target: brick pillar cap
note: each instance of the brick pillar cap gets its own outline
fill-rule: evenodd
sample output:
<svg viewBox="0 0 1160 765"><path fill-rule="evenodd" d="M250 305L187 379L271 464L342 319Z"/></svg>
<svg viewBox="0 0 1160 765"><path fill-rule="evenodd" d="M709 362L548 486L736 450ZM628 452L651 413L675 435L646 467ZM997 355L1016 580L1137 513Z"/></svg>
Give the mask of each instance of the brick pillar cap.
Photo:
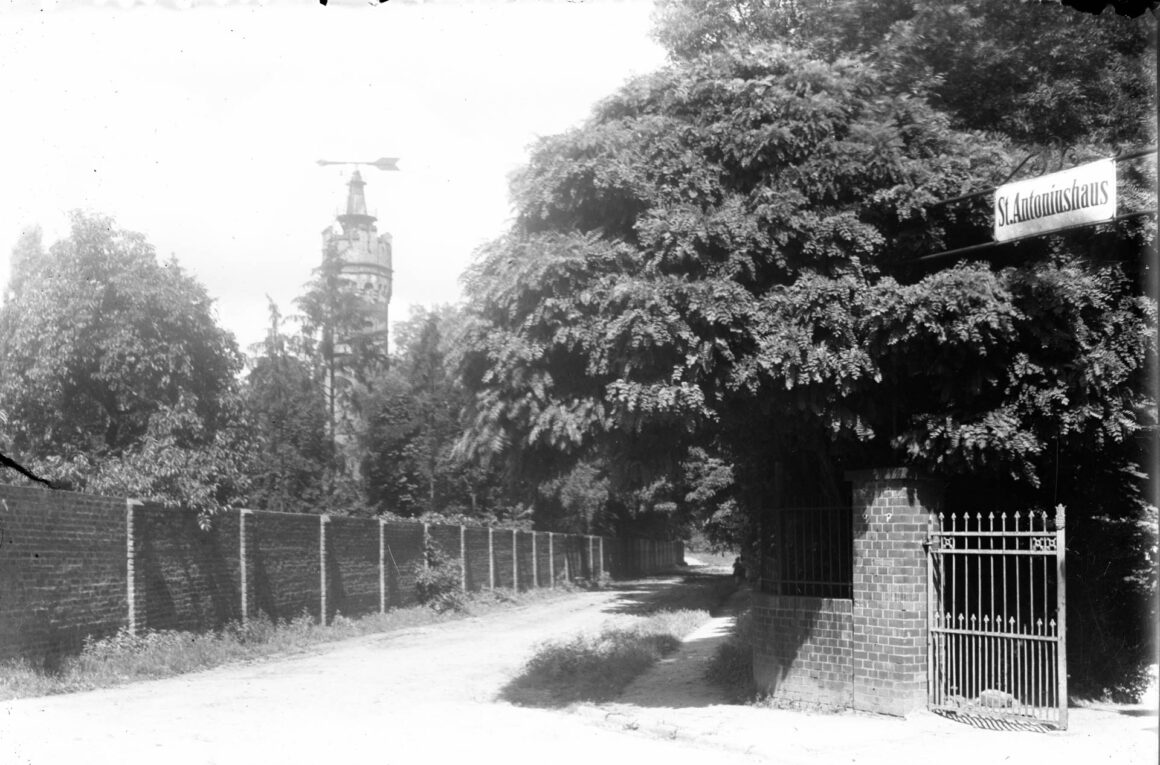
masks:
<svg viewBox="0 0 1160 765"><path fill-rule="evenodd" d="M880 481L886 481L933 482L937 480L908 467L895 467L891 468L879 468L845 471L844 476L845 480L857 483L866 483Z"/></svg>

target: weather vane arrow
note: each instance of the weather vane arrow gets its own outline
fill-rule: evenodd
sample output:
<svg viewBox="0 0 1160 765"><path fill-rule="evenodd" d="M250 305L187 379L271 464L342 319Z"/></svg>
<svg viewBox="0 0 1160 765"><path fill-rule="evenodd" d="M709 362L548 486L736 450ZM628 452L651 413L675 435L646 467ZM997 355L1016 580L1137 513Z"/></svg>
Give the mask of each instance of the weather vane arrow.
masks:
<svg viewBox="0 0 1160 765"><path fill-rule="evenodd" d="M398 158L386 157L382 157L374 161L343 161L317 160L318 166L339 165L361 165L372 166L385 171L398 171Z"/></svg>

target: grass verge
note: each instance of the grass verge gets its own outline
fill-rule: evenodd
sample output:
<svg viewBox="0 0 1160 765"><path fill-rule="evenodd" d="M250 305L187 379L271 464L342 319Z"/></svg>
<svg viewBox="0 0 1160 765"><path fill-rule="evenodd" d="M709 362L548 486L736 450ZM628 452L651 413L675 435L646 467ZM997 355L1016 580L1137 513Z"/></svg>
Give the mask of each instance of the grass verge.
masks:
<svg viewBox="0 0 1160 765"><path fill-rule="evenodd" d="M706 669L705 677L708 681L721 688L731 703L746 703L758 701L757 689L753 679L753 626L751 612L746 610L737 616L732 634L729 639L718 647Z"/></svg>
<svg viewBox="0 0 1160 765"><path fill-rule="evenodd" d="M125 629L108 638L86 641L80 655L65 657L54 671L46 671L26 661L10 661L0 665L0 700L94 690L142 680L157 679L211 668L235 662L303 651L315 645L366 635L432 624L562 597L574 591L570 586L549 590L537 590L521 593L504 590L472 594L460 611L439 611L422 605L354 618L337 615L328 626L317 625L309 614L278 623L263 617L251 618L245 626L233 622L214 632L151 631L134 637Z"/></svg>
<svg viewBox="0 0 1160 765"><path fill-rule="evenodd" d="M632 608L634 613L643 615L613 617L595 633L584 633L567 639L550 641L540 645L520 675L507 684L501 693L501 698L522 706L559 707L582 701L598 703L615 699L636 678L662 657L676 650L684 637L710 618L710 611L720 605L734 589L729 577L690 575L683 583L657 593Z"/></svg>
<svg viewBox="0 0 1160 765"><path fill-rule="evenodd" d="M542 644L527 664L523 673L504 688L501 697L513 703L526 706L557 707L580 701L601 702L613 699L633 680L660 658L676 649L682 638L710 617L706 610L662 611L647 617L621 617L616 625L605 627L595 634L583 634L564 640Z"/></svg>

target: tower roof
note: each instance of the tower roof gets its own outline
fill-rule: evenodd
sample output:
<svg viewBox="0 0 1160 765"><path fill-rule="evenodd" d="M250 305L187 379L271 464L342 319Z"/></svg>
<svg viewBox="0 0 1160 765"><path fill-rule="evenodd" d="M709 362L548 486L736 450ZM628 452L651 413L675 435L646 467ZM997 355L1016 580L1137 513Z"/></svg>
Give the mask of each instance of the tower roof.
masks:
<svg viewBox="0 0 1160 765"><path fill-rule="evenodd" d="M348 184L348 194L345 214L337 216L345 231L357 227L364 227L373 228L376 217L368 215L364 191L365 183L356 167Z"/></svg>

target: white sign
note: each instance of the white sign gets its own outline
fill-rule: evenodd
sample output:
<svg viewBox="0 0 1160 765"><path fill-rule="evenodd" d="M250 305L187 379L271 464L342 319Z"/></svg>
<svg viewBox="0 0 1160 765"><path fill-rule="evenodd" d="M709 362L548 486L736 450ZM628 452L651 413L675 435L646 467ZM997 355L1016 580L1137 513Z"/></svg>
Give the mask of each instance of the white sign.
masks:
<svg viewBox="0 0 1160 765"><path fill-rule="evenodd" d="M1082 165L1063 171L1001 186L995 191L994 206L994 239L1001 242L1081 224L1108 221L1116 215L1116 176L1114 159L1106 159Z"/></svg>

